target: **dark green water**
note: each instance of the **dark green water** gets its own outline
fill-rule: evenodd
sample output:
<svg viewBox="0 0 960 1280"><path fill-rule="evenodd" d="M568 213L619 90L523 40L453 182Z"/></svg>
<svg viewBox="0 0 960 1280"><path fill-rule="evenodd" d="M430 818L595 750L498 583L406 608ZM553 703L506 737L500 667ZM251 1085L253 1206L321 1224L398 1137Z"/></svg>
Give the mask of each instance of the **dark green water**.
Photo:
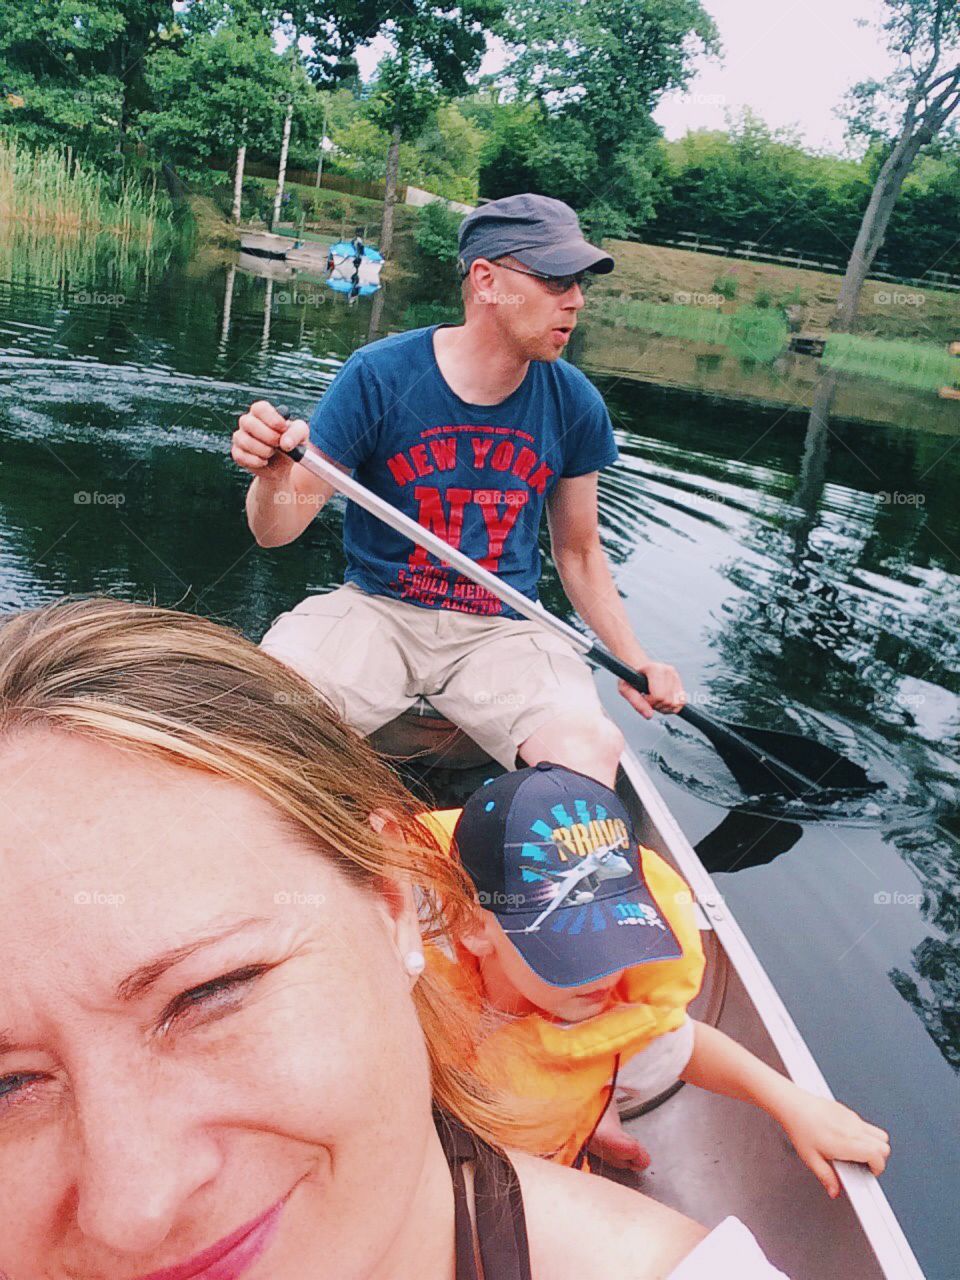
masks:
<svg viewBox="0 0 960 1280"><path fill-rule="evenodd" d="M930 1278L960 1277L955 1227L960 1051L960 404L955 432L933 431L931 400L917 395L899 425L878 426L719 399L598 375L619 432L623 462L601 481L602 534L639 635L652 652L680 667L692 699L727 719L813 733L844 750L888 784L879 797L810 821L800 814L758 817L702 739L678 722L642 723L618 697L608 676L599 676L606 704L655 775L688 835L707 861L838 1096L892 1132L894 1157L882 1182ZM371 326L371 302L348 306L318 283L266 279L198 261L155 267L87 260L38 264L10 253L0 266L0 610L32 605L66 592L102 592L184 608L235 624L255 640L290 603L339 579L343 565L336 511L330 511L290 548L260 550L247 530L242 506L248 479L228 459L236 415L261 394L306 412ZM381 333L425 317L406 309L431 299L395 289L382 300ZM544 601L564 608L555 577L548 568Z"/></svg>

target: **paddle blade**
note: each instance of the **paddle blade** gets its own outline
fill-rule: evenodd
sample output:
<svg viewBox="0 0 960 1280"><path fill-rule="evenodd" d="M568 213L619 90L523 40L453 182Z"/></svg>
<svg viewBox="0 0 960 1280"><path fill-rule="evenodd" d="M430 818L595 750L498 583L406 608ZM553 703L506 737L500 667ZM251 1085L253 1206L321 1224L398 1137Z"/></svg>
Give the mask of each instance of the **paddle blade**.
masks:
<svg viewBox="0 0 960 1280"><path fill-rule="evenodd" d="M790 733L730 724L731 729L755 745L766 755L784 763L813 781L820 787L827 790L846 790L868 792L882 789L885 784L872 780L862 767L822 743Z"/></svg>

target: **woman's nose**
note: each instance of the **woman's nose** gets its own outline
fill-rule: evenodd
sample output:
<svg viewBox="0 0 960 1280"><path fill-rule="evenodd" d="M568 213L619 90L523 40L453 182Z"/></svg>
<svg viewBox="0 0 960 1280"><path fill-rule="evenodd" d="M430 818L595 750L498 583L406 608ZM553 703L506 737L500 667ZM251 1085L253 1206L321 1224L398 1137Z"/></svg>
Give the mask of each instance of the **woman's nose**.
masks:
<svg viewBox="0 0 960 1280"><path fill-rule="evenodd" d="M189 1222L191 1202L197 1190L216 1178L220 1162L218 1145L180 1098L154 1080L117 1072L93 1082L78 1099L80 1111L80 1141L77 1165L76 1213L79 1229L92 1244L118 1254L145 1255L162 1248L177 1224ZM210 1240L184 1240L184 1252L189 1254L203 1248Z"/></svg>

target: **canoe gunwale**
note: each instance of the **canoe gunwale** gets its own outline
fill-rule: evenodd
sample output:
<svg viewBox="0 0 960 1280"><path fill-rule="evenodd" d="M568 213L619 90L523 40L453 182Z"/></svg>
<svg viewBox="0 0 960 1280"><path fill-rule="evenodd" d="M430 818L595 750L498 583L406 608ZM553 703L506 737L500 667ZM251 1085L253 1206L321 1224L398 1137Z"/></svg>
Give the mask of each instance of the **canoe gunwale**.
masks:
<svg viewBox="0 0 960 1280"><path fill-rule="evenodd" d="M791 1080L811 1092L830 1098L834 1096L814 1057L741 928L724 903L715 884L687 840L666 803L634 753L628 747L621 759L621 769L688 883L742 983ZM877 1178L863 1166L839 1161L834 1163L842 1186L880 1267L888 1280L925 1280L925 1276Z"/></svg>

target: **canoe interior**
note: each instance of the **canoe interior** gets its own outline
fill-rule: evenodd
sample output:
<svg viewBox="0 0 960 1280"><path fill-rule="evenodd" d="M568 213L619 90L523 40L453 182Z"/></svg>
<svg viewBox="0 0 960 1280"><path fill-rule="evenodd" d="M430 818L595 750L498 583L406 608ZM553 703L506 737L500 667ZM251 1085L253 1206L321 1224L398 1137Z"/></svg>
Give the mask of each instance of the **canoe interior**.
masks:
<svg viewBox="0 0 960 1280"><path fill-rule="evenodd" d="M884 1275L850 1201L843 1195L833 1202L800 1160L777 1124L757 1108L684 1085L660 1103L625 1125L652 1153L652 1166L641 1176L600 1167L599 1173L637 1188L712 1228L731 1213L749 1225L771 1261L793 1280L823 1280L824 1275L841 1275L847 1280L883 1280ZM386 753L411 788L430 807L458 806L487 779L504 771L468 739L421 705L375 735L374 744ZM777 1070L785 1069L762 1020L715 936L709 929L703 935L709 962L703 990L691 1013L712 1022ZM642 842L676 865L668 843L652 823L623 772L617 788L635 823ZM629 1066L621 1079L629 1084Z"/></svg>

